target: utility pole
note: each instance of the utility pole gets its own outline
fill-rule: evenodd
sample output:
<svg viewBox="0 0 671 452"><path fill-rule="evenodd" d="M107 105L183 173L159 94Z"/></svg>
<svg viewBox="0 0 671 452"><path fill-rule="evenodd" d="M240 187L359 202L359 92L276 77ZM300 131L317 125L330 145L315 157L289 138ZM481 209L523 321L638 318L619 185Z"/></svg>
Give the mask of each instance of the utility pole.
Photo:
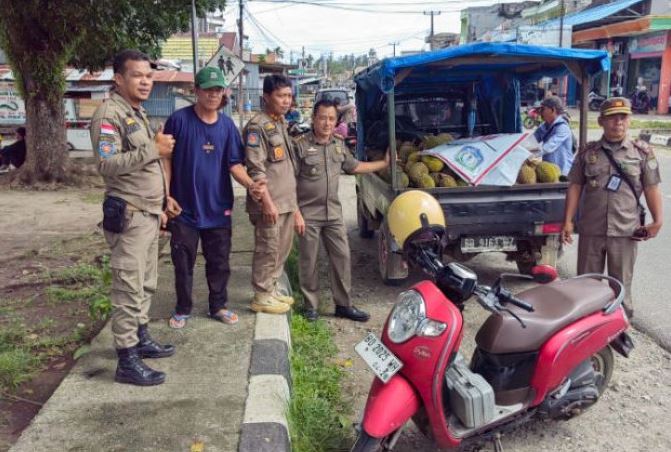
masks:
<svg viewBox="0 0 671 452"><path fill-rule="evenodd" d="M194 79L195 81L195 76L198 70L198 33L196 27L196 18L197 13L196 9L195 0L192 0L191 3L192 8L191 21L192 42L193 62L193 67Z"/></svg>
<svg viewBox="0 0 671 452"><path fill-rule="evenodd" d="M431 17L430 40L431 38L431 41L434 35L434 15L440 15L442 11L424 11L423 14L426 15L430 15Z"/></svg>
<svg viewBox="0 0 671 452"><path fill-rule="evenodd" d="M560 0L560 10L559 41L559 47L563 47L563 28L564 24L565 6L564 0Z"/></svg>
<svg viewBox="0 0 671 452"><path fill-rule="evenodd" d="M242 133L243 125L243 86L244 66L243 69L238 76L239 77L238 84L238 103L239 125L239 129ZM243 0L239 0L239 18L238 22L239 36L240 45L239 52L239 56L241 60L244 64L243 53L244 42L243 25Z"/></svg>
<svg viewBox="0 0 671 452"><path fill-rule="evenodd" d="M392 42L387 45L389 45L393 46L393 57L397 56L396 55L396 47L399 43L397 40L396 42Z"/></svg>

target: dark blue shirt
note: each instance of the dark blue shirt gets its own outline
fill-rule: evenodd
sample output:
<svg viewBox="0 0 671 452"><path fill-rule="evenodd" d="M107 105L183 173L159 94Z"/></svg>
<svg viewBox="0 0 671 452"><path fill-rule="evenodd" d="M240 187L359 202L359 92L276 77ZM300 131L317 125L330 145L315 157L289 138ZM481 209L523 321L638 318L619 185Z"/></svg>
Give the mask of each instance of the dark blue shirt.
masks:
<svg viewBox="0 0 671 452"><path fill-rule="evenodd" d="M239 133L232 120L220 112L217 122L211 125L204 122L196 115L193 105L174 112L165 123L164 133L173 135L176 141L172 158L172 171L170 193L183 209L181 214L177 219L194 228L201 229L231 227L231 214L234 199L229 167L243 162L243 148Z"/></svg>

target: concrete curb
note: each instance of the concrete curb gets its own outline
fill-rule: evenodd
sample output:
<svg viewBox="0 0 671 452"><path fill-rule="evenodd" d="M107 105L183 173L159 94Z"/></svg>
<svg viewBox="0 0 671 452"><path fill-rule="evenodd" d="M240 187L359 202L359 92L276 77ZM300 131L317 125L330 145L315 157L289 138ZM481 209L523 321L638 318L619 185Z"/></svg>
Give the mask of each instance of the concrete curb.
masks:
<svg viewBox="0 0 671 452"><path fill-rule="evenodd" d="M654 145L669 146L671 147L671 129L669 130L647 130L641 131L639 137L643 140L649 143Z"/></svg>
<svg viewBox="0 0 671 452"><path fill-rule="evenodd" d="M286 414L291 392L291 381L289 357L290 343L289 316L257 313L256 322L250 363L248 393L245 405L243 421L240 433L238 452L291 452L291 447Z"/></svg>

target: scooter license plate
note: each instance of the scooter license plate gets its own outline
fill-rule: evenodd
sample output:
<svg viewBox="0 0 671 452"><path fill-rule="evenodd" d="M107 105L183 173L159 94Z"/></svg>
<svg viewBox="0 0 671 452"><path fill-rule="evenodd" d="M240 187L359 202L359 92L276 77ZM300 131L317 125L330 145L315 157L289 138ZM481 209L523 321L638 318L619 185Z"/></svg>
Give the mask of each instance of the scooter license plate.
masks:
<svg viewBox="0 0 671 452"><path fill-rule="evenodd" d="M461 251L465 253L483 252L502 251L517 251L517 246L515 238L510 236L488 236L482 237L464 237L461 241Z"/></svg>
<svg viewBox="0 0 671 452"><path fill-rule="evenodd" d="M402 368L403 364L374 334L370 333L364 340L355 345L355 350L372 370L375 374L382 382L386 383Z"/></svg>

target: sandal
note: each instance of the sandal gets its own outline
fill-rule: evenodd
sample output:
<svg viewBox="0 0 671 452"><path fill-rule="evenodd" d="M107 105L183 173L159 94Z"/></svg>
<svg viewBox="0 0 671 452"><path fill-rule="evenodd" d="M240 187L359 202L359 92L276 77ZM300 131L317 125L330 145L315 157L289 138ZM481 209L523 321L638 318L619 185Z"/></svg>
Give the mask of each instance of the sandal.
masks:
<svg viewBox="0 0 671 452"><path fill-rule="evenodd" d="M175 313L174 312L169 320L169 324L170 328L175 329L182 329L186 326L188 318L191 316L187 315L180 315Z"/></svg>
<svg viewBox="0 0 671 452"><path fill-rule="evenodd" d="M238 323L239 319L237 315L232 311L224 308L219 310L216 314L208 316L212 319L219 321L226 324L232 325Z"/></svg>

